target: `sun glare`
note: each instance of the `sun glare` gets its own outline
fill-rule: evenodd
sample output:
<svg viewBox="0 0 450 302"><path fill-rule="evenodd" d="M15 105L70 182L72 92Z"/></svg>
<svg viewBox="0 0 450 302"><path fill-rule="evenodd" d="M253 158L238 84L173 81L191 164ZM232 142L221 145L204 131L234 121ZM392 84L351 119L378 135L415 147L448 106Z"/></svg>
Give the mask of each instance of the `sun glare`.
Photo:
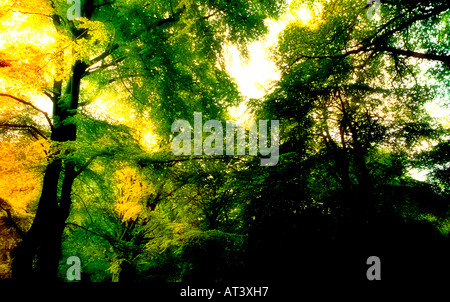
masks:
<svg viewBox="0 0 450 302"><path fill-rule="evenodd" d="M301 20L304 25L305 23L305 25L309 23L312 17L311 13L309 11L306 7L302 6L297 11L292 14L297 17L297 19Z"/></svg>
<svg viewBox="0 0 450 302"><path fill-rule="evenodd" d="M266 19L266 24L268 25L269 31L266 36L248 46L249 56L248 60L244 59L235 45L227 45L225 48L225 59L228 72L234 77L238 85L240 92L245 99L254 98L258 99L263 97L271 90L272 84L280 79L280 72L276 66L274 61L270 58L270 48L274 46L278 39L278 34L285 29L286 25L292 22L300 22L304 25L308 25L312 20L312 15L306 7L302 6L294 9L290 3L291 7L279 20ZM240 123L247 121L250 117L245 103L241 103L238 107L231 107L228 112L231 117Z"/></svg>
<svg viewBox="0 0 450 302"><path fill-rule="evenodd" d="M228 113L231 117L235 121L239 124L243 124L250 120L251 116L248 112L245 103L242 103L238 106L234 106L229 108Z"/></svg>

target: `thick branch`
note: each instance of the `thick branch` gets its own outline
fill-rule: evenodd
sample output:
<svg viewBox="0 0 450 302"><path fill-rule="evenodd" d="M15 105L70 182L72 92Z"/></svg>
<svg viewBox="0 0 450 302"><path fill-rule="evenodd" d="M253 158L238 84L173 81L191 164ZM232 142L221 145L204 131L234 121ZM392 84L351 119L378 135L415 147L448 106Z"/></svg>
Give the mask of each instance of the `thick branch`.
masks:
<svg viewBox="0 0 450 302"><path fill-rule="evenodd" d="M359 48L354 50L348 51L344 53L335 55L334 55L312 56L300 54L289 66L290 67L302 59L318 59L337 58L343 58L353 54L355 54L366 51L366 49L365 47L361 47Z"/></svg>
<svg viewBox="0 0 450 302"><path fill-rule="evenodd" d="M105 154L101 153L93 156L82 166L78 166L76 171L75 172L74 178L78 177L82 172L86 170L93 161L98 157Z"/></svg>
<svg viewBox="0 0 450 302"><path fill-rule="evenodd" d="M123 56L119 58L111 62L111 63L99 66L93 69L89 69L86 71L86 75L89 75L94 73L116 65L117 64L123 61L127 57Z"/></svg>
<svg viewBox="0 0 450 302"><path fill-rule="evenodd" d="M392 35L409 27L413 24L419 21L425 20L431 17L438 15L443 12L449 9L449 4L438 6L427 12L423 14L418 14L402 23L398 26L391 29L385 32L378 36L378 34L386 28L387 28L390 23L399 18L399 17L393 19L388 22L378 30L376 34L366 39L364 43L368 42L370 39L370 45L374 45L382 43L387 37L391 37Z"/></svg>
<svg viewBox="0 0 450 302"><path fill-rule="evenodd" d="M182 158L178 159L162 160L158 160L144 159L140 160L138 164L143 167L150 165L159 164L169 164L183 162L194 160L227 160L232 159L240 161L244 159L241 157L233 156L235 157L225 156L216 156L214 157L202 157Z"/></svg>
<svg viewBox="0 0 450 302"><path fill-rule="evenodd" d="M450 56L446 55L441 55L431 54L421 53L413 51L407 50L398 49L391 47L385 47L380 49L394 54L399 55L418 58L443 62L447 64L450 64Z"/></svg>
<svg viewBox="0 0 450 302"><path fill-rule="evenodd" d="M167 24L173 23L179 21L180 17L180 16L186 9L186 7L184 5L180 10L171 16L167 18L163 19L160 20L156 22L157 27L158 26L161 26Z"/></svg>

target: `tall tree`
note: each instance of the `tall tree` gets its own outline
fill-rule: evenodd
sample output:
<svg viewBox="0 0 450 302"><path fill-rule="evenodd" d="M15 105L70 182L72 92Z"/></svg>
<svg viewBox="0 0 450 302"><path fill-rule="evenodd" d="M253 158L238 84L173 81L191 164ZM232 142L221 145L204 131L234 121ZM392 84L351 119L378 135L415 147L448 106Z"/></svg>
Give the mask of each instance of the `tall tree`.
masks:
<svg viewBox="0 0 450 302"><path fill-rule="evenodd" d="M317 14L308 22L293 20L280 35L274 57L282 73L281 79L263 102L253 104L262 119L280 119L281 130L280 164L267 171L250 172L264 179L252 178L257 185L252 191L248 204L249 251L254 264L251 268L267 278L282 273L287 266L309 279L327 280L339 277L344 269L338 262L351 263L353 258L367 252L365 248L382 249L382 241L395 245L394 234L402 233L405 248L415 233L408 233L402 223L406 219L421 219L417 213L448 213L448 197L442 196L428 184L420 184L407 174L422 141L435 142L445 139L445 131L429 117L423 105L437 97L437 91L418 79L421 71L417 66L418 59L438 59L432 55L420 56L415 49L422 48L429 40L420 34L426 28L414 23L429 17L433 22L433 32L440 32L439 20L445 20L448 13L447 3L420 4L415 1L409 13L402 14L402 1L383 3L380 21L368 21L363 1L326 1L319 3L308 1L293 1L292 5L305 5ZM438 250L447 245L438 245L445 240L425 227L416 230L425 251L429 235ZM409 38L409 52L400 51L403 35L419 37L414 45ZM287 260L261 267L257 264L269 257ZM445 53L437 61L445 68ZM445 47L446 42L440 41L434 48ZM423 207L425 195L429 207ZM348 265L348 272L355 268Z"/></svg>
<svg viewBox="0 0 450 302"><path fill-rule="evenodd" d="M58 37L62 36L65 42L52 57L61 73L38 88L54 103L52 116L41 111L49 123L52 147L44 177L41 196L33 224L16 250L14 265L14 270L16 278L28 278L33 271L44 279L55 279L60 252L61 239L72 204L72 189L75 179L99 156L111 155L111 151L100 150L88 157L79 156L79 139L88 134L83 132L83 109L94 100L92 92L83 87L99 91L110 85L126 90L129 95L127 102L143 114L149 114L166 143L170 140L170 125L174 120L191 115L194 110L202 111L206 117L216 117L223 114L223 104L234 103L239 97L236 87L226 73L220 54L224 43L238 43L244 51L246 42L267 31L264 18L277 15L281 8L281 3L269 1L160 1L156 2L140 1L107 1L85 0L81 2L79 19L71 20L66 19L69 6L59 1L42 2L36 5L44 7L39 14L46 15ZM34 7L16 6L13 10L21 14L33 14ZM25 103L29 102L6 92L3 96ZM9 67L10 63L5 57L3 66Z"/></svg>

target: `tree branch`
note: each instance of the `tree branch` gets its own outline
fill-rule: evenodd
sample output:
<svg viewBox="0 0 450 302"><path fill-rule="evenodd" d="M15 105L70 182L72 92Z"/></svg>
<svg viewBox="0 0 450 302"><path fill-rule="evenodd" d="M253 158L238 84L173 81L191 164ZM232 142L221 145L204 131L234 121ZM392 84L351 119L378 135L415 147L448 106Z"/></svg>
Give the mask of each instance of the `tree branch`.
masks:
<svg viewBox="0 0 450 302"><path fill-rule="evenodd" d="M366 39L363 43L367 45L383 44L379 42L385 40L386 37L390 37L394 34L409 27L413 24L419 21L424 20L437 15L449 9L449 5L447 4L445 5L437 6L423 14L418 14L409 19L402 23L398 26L391 29L385 32L380 35L378 35L392 23L401 17L399 16L392 19L386 23L382 26L380 28L375 34Z"/></svg>
<svg viewBox="0 0 450 302"><path fill-rule="evenodd" d="M95 232L87 228L74 223L67 222L64 224L69 225L71 225L82 229L92 234L102 238L106 240L111 244L114 245L113 242L117 240L112 240L114 239L110 237L112 236L103 235Z"/></svg>
<svg viewBox="0 0 450 302"><path fill-rule="evenodd" d="M329 58L332 59L343 58L353 54L355 54L366 51L367 50L366 47L361 47L359 48L354 50L348 51L344 53L335 55L334 55L312 56L300 54L289 66L290 67L302 59L325 59Z"/></svg>
<svg viewBox="0 0 450 302"><path fill-rule="evenodd" d="M78 177L82 172L86 170L91 163L98 157L104 155L104 153L98 153L100 154L93 155L84 165L80 166L78 166L76 171L75 172L74 178Z"/></svg>
<svg viewBox="0 0 450 302"><path fill-rule="evenodd" d="M232 159L240 161L244 159L242 157L234 156L235 157L227 156L216 156L214 157L200 157L184 158L176 159L164 160L160 160L142 159L138 161L138 164L142 167L149 166L147 165L162 164L166 164L184 162L194 160L210 160L208 161L215 160L227 160Z"/></svg>
<svg viewBox="0 0 450 302"><path fill-rule="evenodd" d="M179 20L180 16L186 9L186 8L183 4L183 6L179 11L175 13L171 16L167 18L163 19L160 20L156 22L157 27L158 26L161 26L167 24L176 22Z"/></svg>
<svg viewBox="0 0 450 302"><path fill-rule="evenodd" d="M109 47L101 54L95 58L91 60L90 61L88 65L91 66L98 62L99 62L107 57L115 50L120 46L117 44L115 44Z"/></svg>
<svg viewBox="0 0 450 302"><path fill-rule="evenodd" d="M450 56L446 55L441 55L422 53L417 52L408 50L397 49L392 47L383 47L378 50L382 51L386 51L396 55L400 55L409 57L413 57L418 58L443 62L447 64L450 64Z"/></svg>
<svg viewBox="0 0 450 302"><path fill-rule="evenodd" d="M107 68L115 65L123 61L126 57L124 56L122 56L108 64L99 66L98 67L93 69L89 69L86 71L86 75L89 75L95 73L95 72L103 70Z"/></svg>
<svg viewBox="0 0 450 302"><path fill-rule="evenodd" d="M203 16L202 18L203 20L207 20L212 17L216 15L217 13L221 12L221 10L217 10L212 13L206 16Z"/></svg>
<svg viewBox="0 0 450 302"><path fill-rule="evenodd" d="M0 127L4 127L5 128L9 127L10 128L17 128L27 130L37 139L37 138L33 133L32 131L36 132L38 135L45 139L48 139L48 137L44 135L41 131L34 126L30 125L26 125L12 124L7 123L3 124L0 124Z"/></svg>
<svg viewBox="0 0 450 302"><path fill-rule="evenodd" d="M9 94L0 93L0 96L7 97L11 98L19 102L29 106L38 111L44 115L51 129L53 129L53 125L48 113L40 109L31 103L29 102L16 97Z"/></svg>
<svg viewBox="0 0 450 302"><path fill-rule="evenodd" d="M389 29L389 27L404 16L398 16L390 20L381 26L377 31L377 32L363 40L354 46L360 46L357 48L340 54L319 56L310 56L301 54L288 66L290 67L302 59L315 59L338 58L343 58L353 54L369 51L381 52L386 51L400 55L444 62L446 64L450 64L450 57L445 55L424 54L422 53L406 50L397 49L386 45L386 40L396 33L408 28L418 21L421 21L437 15L449 9L450 7L448 4L443 4L427 11L421 14L417 14L411 18Z"/></svg>
<svg viewBox="0 0 450 302"><path fill-rule="evenodd" d="M4 199L0 198L0 209L1 209L6 212L8 220L8 221L12 227L16 230L20 237L24 237L26 233L18 226L12 215L11 210L3 206L2 204L4 204L8 205L8 204Z"/></svg>

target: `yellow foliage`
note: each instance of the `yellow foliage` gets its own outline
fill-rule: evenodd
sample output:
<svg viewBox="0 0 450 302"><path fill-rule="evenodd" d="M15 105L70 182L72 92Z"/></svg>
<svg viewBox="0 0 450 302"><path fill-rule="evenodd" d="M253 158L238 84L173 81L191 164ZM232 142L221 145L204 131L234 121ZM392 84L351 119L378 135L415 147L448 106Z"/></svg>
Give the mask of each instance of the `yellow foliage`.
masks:
<svg viewBox="0 0 450 302"><path fill-rule="evenodd" d="M126 260L124 259L113 258L111 264L107 270L111 272L113 276L112 278L112 282L118 282L119 280L119 276L122 269L122 262Z"/></svg>
<svg viewBox="0 0 450 302"><path fill-rule="evenodd" d="M50 17L53 11L49 4L51 2L46 0L26 1L1 0L0 7L0 91L24 99L31 100L38 96L42 96L44 91L52 89L54 81L68 80L71 74L71 69L75 60L81 59L87 61L99 55L104 50L110 39L107 29L103 23L82 18L78 22L78 26L89 30L88 37L79 36L74 39L68 36L66 32L58 31Z"/></svg>
<svg viewBox="0 0 450 302"><path fill-rule="evenodd" d="M57 32L53 25L52 21L47 14L52 11L48 6L48 1L4 1L6 6L0 11L0 61L8 65L0 69L0 87L3 91L19 96L25 92L29 98L40 92L43 88L51 86L54 79L61 79L70 73L70 61L67 56L69 50L70 40L64 35Z"/></svg>
<svg viewBox="0 0 450 302"><path fill-rule="evenodd" d="M52 10L50 1L36 0L32 1L10 0L0 0L0 18L4 13L9 11L30 13L47 15L49 11Z"/></svg>
<svg viewBox="0 0 450 302"><path fill-rule="evenodd" d="M45 160L45 156L50 146L46 140L39 140L30 144L24 143L2 143L0 146L0 197L6 200L16 212L24 214L30 204L38 199L40 192Z"/></svg>
<svg viewBox="0 0 450 302"><path fill-rule="evenodd" d="M82 17L79 22L80 22L79 26L80 28L89 30L89 39L83 38L79 38L75 39L73 46L73 53L75 53L76 59L88 60L92 54L92 50L99 49L103 51L109 40L109 37L106 29L104 23L97 21L92 21L86 18Z"/></svg>
<svg viewBox="0 0 450 302"><path fill-rule="evenodd" d="M16 222L22 230L26 230L31 222L32 213L31 208L37 201L41 191L43 171L45 167L45 158L49 148L48 142L44 139L28 143L26 142L14 143L1 142L0 147L0 198L6 201L7 205L2 206L13 215L15 219L21 217ZM6 212L2 209L0 213L0 278L6 278L10 277L11 261L10 254L17 244L19 237L16 231L8 221Z"/></svg>
<svg viewBox="0 0 450 302"><path fill-rule="evenodd" d="M442 123L441 121L442 126L446 129L450 129L450 117L445 117L443 118L442 119Z"/></svg>
<svg viewBox="0 0 450 302"><path fill-rule="evenodd" d="M142 208L140 204L134 201L118 201L116 205L116 209L121 215L122 221L129 221L137 217L142 210Z"/></svg>
<svg viewBox="0 0 450 302"><path fill-rule="evenodd" d="M151 190L151 186L143 178L140 172L135 168L126 166L116 172L115 178L117 191L117 197L115 207L120 216L122 221L126 222L137 218L143 212L142 202Z"/></svg>

